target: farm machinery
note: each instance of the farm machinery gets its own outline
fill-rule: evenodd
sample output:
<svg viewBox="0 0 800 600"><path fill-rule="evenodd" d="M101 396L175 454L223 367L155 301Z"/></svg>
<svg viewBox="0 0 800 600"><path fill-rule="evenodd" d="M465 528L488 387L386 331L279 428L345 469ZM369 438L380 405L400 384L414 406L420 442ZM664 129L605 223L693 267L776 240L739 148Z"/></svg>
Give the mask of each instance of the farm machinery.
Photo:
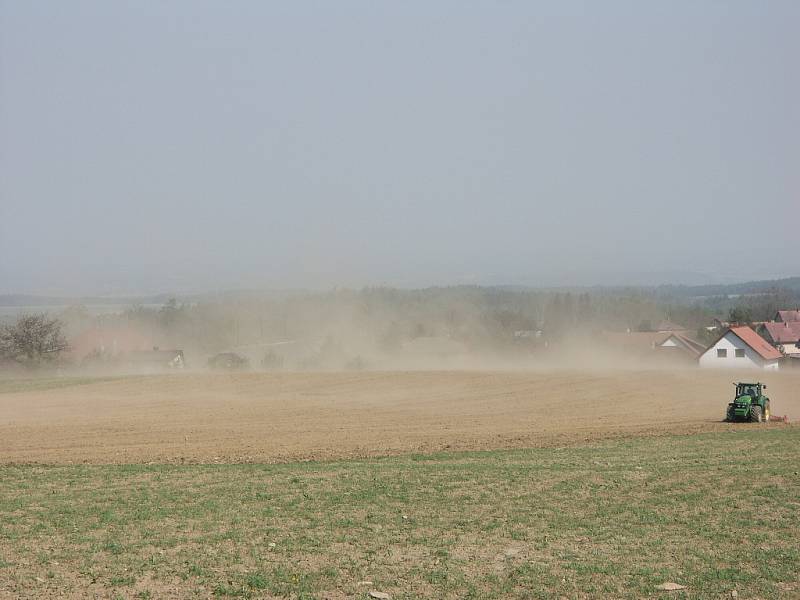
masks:
<svg viewBox="0 0 800 600"><path fill-rule="evenodd" d="M770 399L762 393L767 389L766 385L759 382L755 383L738 382L734 384L736 388L735 394L733 402L729 403L727 408L725 420L729 422L738 421L761 422L770 420Z"/></svg>

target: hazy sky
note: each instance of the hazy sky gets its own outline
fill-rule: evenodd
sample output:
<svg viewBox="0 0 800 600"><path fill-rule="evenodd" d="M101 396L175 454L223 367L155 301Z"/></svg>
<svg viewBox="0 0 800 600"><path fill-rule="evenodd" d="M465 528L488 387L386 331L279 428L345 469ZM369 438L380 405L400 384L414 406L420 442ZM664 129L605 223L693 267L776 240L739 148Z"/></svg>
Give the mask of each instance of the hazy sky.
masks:
<svg viewBox="0 0 800 600"><path fill-rule="evenodd" d="M683 272L739 278L800 275L800 2L592 2L155 2L35 2L0 0L0 292L118 293L250 287L268 288L472 283L591 284L603 279L684 278Z"/></svg>

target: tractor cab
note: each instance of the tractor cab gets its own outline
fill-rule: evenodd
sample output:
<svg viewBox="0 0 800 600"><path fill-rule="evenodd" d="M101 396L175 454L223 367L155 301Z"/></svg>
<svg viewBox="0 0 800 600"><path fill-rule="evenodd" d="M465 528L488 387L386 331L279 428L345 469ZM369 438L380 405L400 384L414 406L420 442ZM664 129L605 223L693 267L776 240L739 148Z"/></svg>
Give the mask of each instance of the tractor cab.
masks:
<svg viewBox="0 0 800 600"><path fill-rule="evenodd" d="M748 396L752 399L756 399L762 395L762 386L764 390L767 386L760 383L748 383L740 382L735 384L736 386L736 391L735 398L739 398L743 396Z"/></svg>
<svg viewBox="0 0 800 600"><path fill-rule="evenodd" d="M768 421L770 414L769 398L764 395L767 386L759 382L752 383L744 382L738 382L734 384L736 388L735 394L733 402L729 403L726 413L726 421L748 421L755 422Z"/></svg>

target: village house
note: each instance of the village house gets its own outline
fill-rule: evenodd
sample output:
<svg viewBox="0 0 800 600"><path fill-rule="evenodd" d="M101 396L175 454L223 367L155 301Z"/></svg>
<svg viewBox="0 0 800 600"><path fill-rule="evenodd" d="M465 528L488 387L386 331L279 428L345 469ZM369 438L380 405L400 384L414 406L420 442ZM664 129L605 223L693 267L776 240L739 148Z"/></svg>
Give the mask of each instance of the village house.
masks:
<svg viewBox="0 0 800 600"><path fill-rule="evenodd" d="M727 321L716 317L712 319L713 325L707 328L707 330L711 330L715 329L722 330L728 328L731 324Z"/></svg>
<svg viewBox="0 0 800 600"><path fill-rule="evenodd" d="M688 362L694 362L702 355L705 350L705 345L690 337L681 332L670 332L667 337L655 347L664 355Z"/></svg>
<svg viewBox="0 0 800 600"><path fill-rule="evenodd" d="M773 320L780 323L783 322L800 322L800 308L795 310L778 310Z"/></svg>
<svg viewBox="0 0 800 600"><path fill-rule="evenodd" d="M767 341L748 326L737 326L728 329L700 355L698 362L701 367L720 368L754 368L774 370L779 369L779 362L783 355Z"/></svg>
<svg viewBox="0 0 800 600"><path fill-rule="evenodd" d="M698 357L705 349L705 345L689 337L686 328L668 321L663 321L650 331L636 331L616 332L608 331L600 332L599 339L608 347L621 354L634 358L655 360L661 363L667 362L689 364L696 364Z"/></svg>
<svg viewBox="0 0 800 600"><path fill-rule="evenodd" d="M796 355L800 357L800 321L784 321L780 322L770 322L760 325L757 330L760 335L785 355L790 356Z"/></svg>

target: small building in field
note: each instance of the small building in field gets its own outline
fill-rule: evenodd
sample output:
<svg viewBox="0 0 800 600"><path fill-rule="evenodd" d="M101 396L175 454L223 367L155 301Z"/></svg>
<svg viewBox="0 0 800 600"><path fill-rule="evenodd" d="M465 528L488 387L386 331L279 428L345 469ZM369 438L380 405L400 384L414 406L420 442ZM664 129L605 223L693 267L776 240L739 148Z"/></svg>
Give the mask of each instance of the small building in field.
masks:
<svg viewBox="0 0 800 600"><path fill-rule="evenodd" d="M698 362L701 367L710 368L753 368L775 370L779 369L779 362L783 355L766 340L757 334L754 330L747 326L737 326L725 330L722 335L699 356Z"/></svg>

